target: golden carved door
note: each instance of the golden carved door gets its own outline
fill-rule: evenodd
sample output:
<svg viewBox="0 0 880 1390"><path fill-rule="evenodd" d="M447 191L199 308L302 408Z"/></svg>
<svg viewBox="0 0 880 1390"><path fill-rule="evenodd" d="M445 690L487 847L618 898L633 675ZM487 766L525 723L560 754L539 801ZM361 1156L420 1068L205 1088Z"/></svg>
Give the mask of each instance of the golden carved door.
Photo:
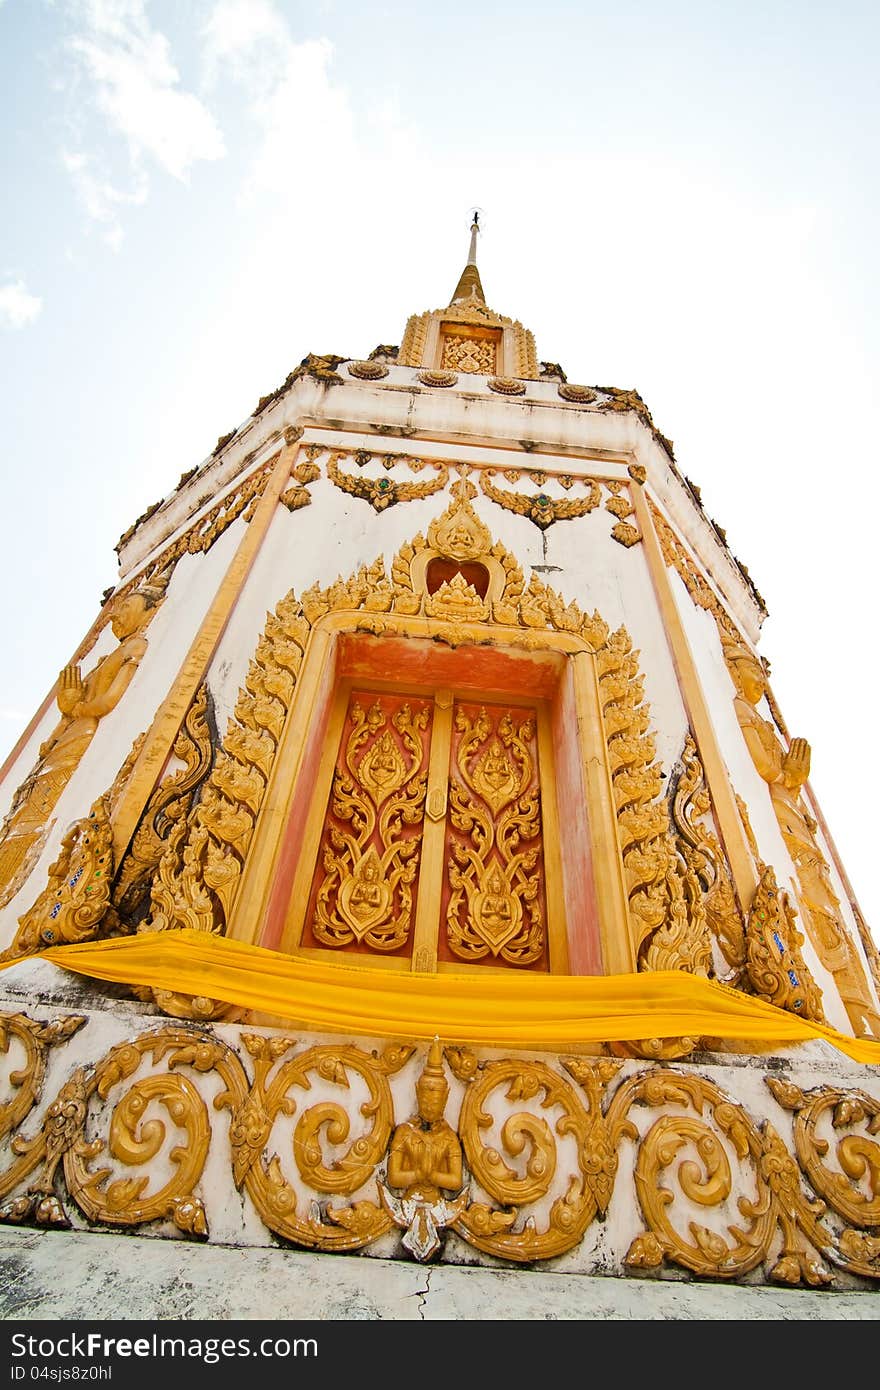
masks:
<svg viewBox="0 0 880 1390"><path fill-rule="evenodd" d="M302 838L284 935L287 949L373 957L400 969L514 968L543 971L558 968L561 902L552 755L546 710L540 701L456 692L370 688L346 680L339 685Z"/></svg>

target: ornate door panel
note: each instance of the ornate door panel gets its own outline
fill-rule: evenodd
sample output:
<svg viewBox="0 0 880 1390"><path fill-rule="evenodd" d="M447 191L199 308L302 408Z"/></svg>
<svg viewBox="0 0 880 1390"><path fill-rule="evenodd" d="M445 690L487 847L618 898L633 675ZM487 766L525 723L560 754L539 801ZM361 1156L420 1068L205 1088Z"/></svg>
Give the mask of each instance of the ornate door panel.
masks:
<svg viewBox="0 0 880 1390"><path fill-rule="evenodd" d="M455 702L449 766L449 789L439 959L546 966L546 914L539 767L535 710L478 704Z"/></svg>
<svg viewBox="0 0 880 1390"><path fill-rule="evenodd" d="M312 836L305 836L296 884L306 907L296 939L302 948L393 958L418 970L483 966L550 969L542 799L552 781L547 740L539 754L539 709L526 704L456 697L448 690L429 695L355 689L338 695L338 716L330 731L325 774L315 787Z"/></svg>
<svg viewBox="0 0 880 1390"><path fill-rule="evenodd" d="M403 954L411 953L426 790L432 702L353 690L345 715L303 932L303 944Z"/></svg>

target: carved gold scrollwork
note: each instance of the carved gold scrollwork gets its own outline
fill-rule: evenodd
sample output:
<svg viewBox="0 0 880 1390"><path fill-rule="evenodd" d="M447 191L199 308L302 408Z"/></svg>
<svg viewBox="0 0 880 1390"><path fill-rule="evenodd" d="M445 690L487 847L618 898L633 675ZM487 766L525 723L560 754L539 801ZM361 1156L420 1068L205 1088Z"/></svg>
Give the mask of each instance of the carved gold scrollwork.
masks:
<svg viewBox="0 0 880 1390"><path fill-rule="evenodd" d="M407 942L413 919L413 883L417 875L422 834L421 827L427 783L426 754L423 737L429 726L431 710L427 703L402 704L390 717L378 699L367 710L355 699L349 710L350 727L341 763L335 772L319 870L312 928L315 938L324 945L338 947L355 942L380 951L394 951Z"/></svg>
<svg viewBox="0 0 880 1390"><path fill-rule="evenodd" d="M473 374L491 375L496 370L496 342L492 338L443 335L441 368Z"/></svg>
<svg viewBox="0 0 880 1390"><path fill-rule="evenodd" d="M310 628L300 604L290 594L279 602L274 614L270 614L229 725L222 750L203 788L201 799L187 819L174 825L153 881L150 916L140 930L161 930L180 925L208 931L223 931L228 920L257 813L260 809Z"/></svg>
<svg viewBox="0 0 880 1390"><path fill-rule="evenodd" d="M638 1144L635 1171L635 1189L648 1229L634 1240L624 1262L631 1267L652 1267L669 1258L700 1276L739 1278L758 1266L768 1253L778 1214L772 1191L763 1178L764 1140L746 1112L705 1077L658 1069L622 1083L609 1108L609 1121L634 1103L649 1106L674 1105L696 1113L659 1116ZM716 1215L710 1225L692 1215L694 1208ZM744 1165L751 1165L751 1192L744 1190Z"/></svg>
<svg viewBox="0 0 880 1390"><path fill-rule="evenodd" d="M436 475L421 482L406 482L396 481L387 476L373 477L348 473L340 465L340 460L346 456L342 451L334 451L329 455L326 466L327 475L334 484L346 493L369 502L376 512L380 512L397 503L430 496L442 489L448 481L448 467L443 463L437 462L432 464Z"/></svg>
<svg viewBox="0 0 880 1390"><path fill-rule="evenodd" d="M280 1064L271 1076L274 1063L295 1045L291 1039L244 1036L255 1065L255 1079L248 1096L239 1098L232 1129L236 1184L244 1186L265 1224L277 1234L305 1247L339 1251L360 1248L392 1227L390 1215L368 1198L345 1206L321 1205L313 1197L302 1215L303 1199L285 1174L282 1159L265 1153L278 1117L292 1117L298 1108L293 1089L308 1093L312 1088L311 1076L341 1098L321 1101L303 1110L293 1131L293 1159L302 1182L328 1196L351 1196L369 1180L388 1146L393 1122L393 1104L387 1078L408 1061L412 1048L389 1047L378 1057L352 1045L318 1046ZM357 1107L368 1126L352 1139L348 1109L353 1079L366 1094ZM332 1159L325 1158L323 1143L338 1147L348 1144L343 1153Z"/></svg>
<svg viewBox="0 0 880 1390"><path fill-rule="evenodd" d="M195 1192L204 1168L211 1136L208 1109L194 1081L179 1071L185 1066L202 1075L216 1069L229 1081L241 1067L231 1050L219 1040L169 1028L114 1047L96 1068L89 1083L87 1101L93 1095L111 1103L118 1087L131 1082L124 1094L113 1103L107 1139L87 1137L87 1111L64 1151L65 1175L70 1192L89 1219L112 1225L132 1225L169 1217L185 1233L204 1238L208 1233L203 1201ZM154 1067L164 1062L166 1070L133 1079L149 1057ZM173 1171L151 1191L154 1177L166 1174L166 1163ZM110 1165L92 1169L93 1160L106 1157ZM141 1170L132 1177L126 1170L133 1168ZM161 1153L165 1161L155 1163Z"/></svg>
<svg viewBox="0 0 880 1390"><path fill-rule="evenodd" d="M23 1014L0 1015L0 1049L5 1057L16 1043L24 1052L22 1063L9 1072L7 1082L11 1096L0 1105L0 1139L17 1130L41 1098L45 1078L49 1049L66 1041L86 1023L83 1015L68 1015L46 1023L35 1022ZM18 1221L32 1217L49 1225L64 1219L63 1210L52 1192L50 1179L48 1186L44 1183L38 1192L31 1192L0 1207L0 1221ZM45 1135L40 1135L34 1143L22 1143L17 1136L12 1143L12 1152L19 1156L0 1177L0 1199L6 1198L45 1158L47 1146Z"/></svg>
<svg viewBox="0 0 880 1390"><path fill-rule="evenodd" d="M697 1276L744 1282L765 1261L765 1281L820 1286L834 1282L822 1259L854 1276L880 1281L880 1101L865 1090L823 1085L807 1092L779 1075L764 1075L775 1101L793 1120L793 1153L768 1118L758 1126L741 1104L701 1073L651 1065L625 1074L622 1062L607 1057L541 1061L510 1057L481 1062L469 1048L446 1048L445 1060L465 1090L457 1125L446 1119L449 1092L437 1039L416 1085L418 1113L396 1123L389 1078L410 1061L414 1048L395 1044L370 1053L353 1044L319 1044L296 1054L296 1041L280 1033L240 1036L252 1063L252 1080L235 1051L209 1029L169 1027L119 1043L97 1061L74 1069L61 1084L31 1138L17 1133L42 1096L47 1050L73 1036L85 1021L77 1015L39 1024L19 1014L0 1017L0 1051L21 1050L23 1065L11 1054L0 1131L11 1136L12 1161L0 1178L0 1221L69 1226L61 1181L88 1221L122 1228L167 1220L188 1236L207 1237L207 1214L199 1189L210 1147L272 1233L307 1249L360 1250L397 1225L406 1231L402 1242L419 1260L432 1257L444 1226L490 1256L516 1263L552 1258L576 1247L594 1218L635 1194L646 1225L624 1257L629 1268L654 1268L668 1260ZM229 1110L230 1124L211 1126L212 1112Z"/></svg>
<svg viewBox="0 0 880 1390"><path fill-rule="evenodd" d="M458 738L449 793L450 815L448 878L451 891L446 910L447 940L455 956L472 962L490 954L514 965L529 965L543 957L546 939L543 902L543 861L534 722L508 711L492 719L484 707L478 710L459 705L454 719Z"/></svg>
<svg viewBox="0 0 880 1390"><path fill-rule="evenodd" d="M804 941L795 924L795 914L786 893L780 894L772 868L763 864L761 879L756 889L749 913L746 942L746 961L749 983L757 996L775 1005L819 1022L826 1022L821 993L805 963L800 948Z"/></svg>
<svg viewBox="0 0 880 1390"><path fill-rule="evenodd" d="M171 1067L187 1065L202 1073L217 1067L231 1075L239 1064L225 1044L168 1029L116 1047L93 1068L79 1068L64 1082L45 1114L40 1132L31 1139L16 1136L11 1148L22 1157L5 1176L0 1191L7 1193L40 1165L40 1174L25 1193L0 1209L0 1220L34 1220L40 1224L69 1225L68 1217L55 1191L55 1174L62 1163L68 1192L89 1219L117 1225L131 1225L158 1218L170 1218L180 1230L197 1235L207 1235L203 1205L194 1190L204 1165L210 1136L206 1105L190 1079L167 1072L138 1080L112 1108L108 1141L87 1138L91 1099L112 1100L113 1088L136 1073L147 1054ZM155 1173L151 1170L131 1178L119 1173L118 1165L151 1165L166 1148L166 1125L153 1111L161 1105L178 1133L182 1129L186 1141L167 1148L167 1160L177 1171L169 1178L163 1161L159 1191L145 1194ZM60 1020L54 1040L71 1035L83 1020ZM104 1152L118 1166L91 1172L88 1164Z"/></svg>
<svg viewBox="0 0 880 1390"><path fill-rule="evenodd" d="M607 1211L617 1169L616 1147L620 1134L633 1128L618 1120L616 1130L608 1128L600 1110L603 1092L622 1064L613 1060L565 1062L566 1069L580 1084L588 1097L589 1111L573 1086L546 1064L510 1059L465 1068L462 1077L470 1082L462 1104L458 1127L469 1169L493 1204L474 1199L453 1226L465 1240L486 1252L518 1263L555 1256L577 1245L596 1213ZM497 1120L498 1106L505 1109L518 1104L525 1107ZM535 1204L534 1214L521 1210Z"/></svg>
<svg viewBox="0 0 880 1390"><path fill-rule="evenodd" d="M63 837L58 858L50 867L48 883L29 910L19 918L19 926L12 945L0 955L0 959L10 959L39 950L43 947L87 940L94 936L108 906L113 873L112 832L109 819L107 797L97 798L88 816L76 821Z"/></svg>
<svg viewBox="0 0 880 1390"><path fill-rule="evenodd" d="M600 696L614 792L619 835L628 889L629 906L637 954L643 943L666 919L668 896L667 876L672 858L668 809L661 798L662 784L660 765L655 761L655 739L648 733L650 712L644 702L643 678L627 632L622 628L611 636L597 654Z"/></svg>
<svg viewBox="0 0 880 1390"><path fill-rule="evenodd" d="M129 930L136 924L172 829L186 817L197 789L211 768L213 757L211 727L208 716L212 708L207 683L203 683L189 709L174 744L173 753L184 764L158 785L150 798L128 849L115 873L111 899L119 928Z"/></svg>
<svg viewBox="0 0 880 1390"><path fill-rule="evenodd" d="M492 480L496 470L488 469L481 471L480 482L483 493L493 501L507 510L526 517L543 530L557 521L577 518L588 514L600 505L601 497L601 487L599 481L592 479L580 479L589 489L587 496L580 498L553 498L543 491L533 494L506 491L495 484Z"/></svg>
<svg viewBox="0 0 880 1390"><path fill-rule="evenodd" d="M880 1273L880 1143L875 1136L880 1135L880 1102L862 1090L849 1091L827 1085L805 1092L782 1078L766 1077L766 1082L780 1106L795 1114L794 1135L798 1162L820 1203L797 1202L795 1210L807 1238L831 1260L854 1273L876 1278ZM822 1225L820 1218L825 1215L825 1203L848 1224L837 1234ZM828 1162L833 1153L834 1167Z"/></svg>
<svg viewBox="0 0 880 1390"><path fill-rule="evenodd" d="M736 903L730 870L716 834L705 822L712 809L704 772L693 737L687 733L679 772L673 777L672 814L676 849L682 860L691 888L698 896L699 909L705 920L705 927L713 935L726 962L734 974L725 982L733 984L739 982L745 962L745 927ZM701 954L699 973L711 973L711 958Z"/></svg>

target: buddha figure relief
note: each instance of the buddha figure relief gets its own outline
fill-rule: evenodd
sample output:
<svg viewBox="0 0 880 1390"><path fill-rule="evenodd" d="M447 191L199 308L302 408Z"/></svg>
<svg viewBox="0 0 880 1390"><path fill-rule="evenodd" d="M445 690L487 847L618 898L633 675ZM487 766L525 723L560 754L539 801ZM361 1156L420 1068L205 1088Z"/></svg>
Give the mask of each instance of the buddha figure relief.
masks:
<svg viewBox="0 0 880 1390"><path fill-rule="evenodd" d="M416 1085L418 1113L397 1126L392 1136L387 1167L387 1186L379 1185L382 1203L397 1225L406 1230L402 1243L420 1260L428 1259L440 1247L439 1230L457 1219L466 1204L466 1193L462 1191L463 1177L462 1151L458 1136L443 1116L450 1092L443 1065L443 1050L437 1038L431 1044L427 1061ZM389 1188L403 1189L401 1197L396 1196Z"/></svg>
<svg viewBox="0 0 880 1390"><path fill-rule="evenodd" d="M756 707L767 692L767 677L762 663L745 645L723 636L722 643L725 659L736 689L734 705L742 732L757 771L768 786L777 821L798 876L799 902L804 928L823 965L833 974L849 1018L857 1035L880 1038L880 1017L873 1002L861 961L840 914L840 903L831 883L829 867L816 838L817 823L805 807L800 793L810 771L810 746L804 738L794 738L786 749L772 723L761 716Z"/></svg>
<svg viewBox="0 0 880 1390"><path fill-rule="evenodd" d="M160 575L116 601L109 623L119 645L102 657L84 677L78 664L65 666L59 675L56 696L60 719L39 750L39 761L14 795L11 807L0 831L0 909L10 901L23 883L40 852L51 827L51 814L88 747L102 718L117 706L131 681L148 646L144 631L165 595L170 575Z"/></svg>

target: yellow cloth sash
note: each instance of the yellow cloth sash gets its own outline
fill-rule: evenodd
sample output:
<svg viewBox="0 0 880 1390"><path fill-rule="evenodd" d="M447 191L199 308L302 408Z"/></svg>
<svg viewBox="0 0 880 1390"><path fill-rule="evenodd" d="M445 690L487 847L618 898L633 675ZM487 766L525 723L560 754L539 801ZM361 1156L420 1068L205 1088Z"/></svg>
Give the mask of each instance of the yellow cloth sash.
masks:
<svg viewBox="0 0 880 1390"><path fill-rule="evenodd" d="M313 958L296 957L189 928L48 948L38 958L92 978L205 997L288 1021L311 1031L408 1040L439 1038L446 1043L567 1050L586 1043L686 1036L784 1046L822 1037L855 1061L880 1065L880 1042L853 1038L713 981L684 972L671 971L605 976L561 976L486 972L421 974ZM3 970L34 957L4 962Z"/></svg>

